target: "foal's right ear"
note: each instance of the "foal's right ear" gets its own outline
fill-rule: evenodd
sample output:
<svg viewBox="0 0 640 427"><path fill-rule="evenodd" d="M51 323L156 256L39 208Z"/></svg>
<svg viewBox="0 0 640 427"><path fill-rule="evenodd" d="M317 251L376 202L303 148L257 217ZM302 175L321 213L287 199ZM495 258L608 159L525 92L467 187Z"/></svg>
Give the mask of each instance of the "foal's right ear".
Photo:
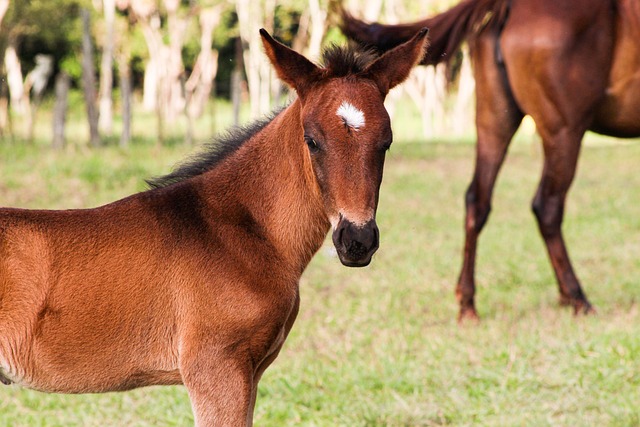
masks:
<svg viewBox="0 0 640 427"><path fill-rule="evenodd" d="M316 66L302 55L273 39L265 29L260 29L262 40L267 56L274 67L279 78L295 89L299 96L303 98L307 88L321 77L322 69Z"/></svg>

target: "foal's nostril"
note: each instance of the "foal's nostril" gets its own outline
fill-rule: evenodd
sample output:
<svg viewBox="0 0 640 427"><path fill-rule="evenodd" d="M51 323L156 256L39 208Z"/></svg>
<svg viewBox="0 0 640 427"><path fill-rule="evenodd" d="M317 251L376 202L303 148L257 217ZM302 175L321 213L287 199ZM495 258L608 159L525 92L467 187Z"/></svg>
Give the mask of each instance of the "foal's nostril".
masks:
<svg viewBox="0 0 640 427"><path fill-rule="evenodd" d="M341 246L343 250L344 248L346 251L346 246L343 239L345 227L339 226L335 231L333 237L334 244L336 247Z"/></svg>
<svg viewBox="0 0 640 427"><path fill-rule="evenodd" d="M362 243L359 241L355 240L350 242L349 246L347 247L347 251L352 257L357 259L362 258L366 255L369 250L367 246L366 246Z"/></svg>

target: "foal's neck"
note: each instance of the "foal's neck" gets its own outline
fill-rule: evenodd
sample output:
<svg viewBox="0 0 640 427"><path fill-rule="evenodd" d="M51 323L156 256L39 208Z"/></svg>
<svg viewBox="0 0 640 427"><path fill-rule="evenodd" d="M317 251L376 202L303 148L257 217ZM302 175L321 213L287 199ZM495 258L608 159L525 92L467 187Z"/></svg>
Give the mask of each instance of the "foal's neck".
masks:
<svg viewBox="0 0 640 427"><path fill-rule="evenodd" d="M330 225L324 210L323 200L314 174L308 150L304 143L300 101L296 100L278 115L264 128L243 145L235 155L229 157L224 163L224 173L234 177L233 182L227 178L225 185L233 187L226 189L227 194L232 194L237 200L237 205L246 210L263 229L268 238L283 258L301 273L324 241Z"/></svg>

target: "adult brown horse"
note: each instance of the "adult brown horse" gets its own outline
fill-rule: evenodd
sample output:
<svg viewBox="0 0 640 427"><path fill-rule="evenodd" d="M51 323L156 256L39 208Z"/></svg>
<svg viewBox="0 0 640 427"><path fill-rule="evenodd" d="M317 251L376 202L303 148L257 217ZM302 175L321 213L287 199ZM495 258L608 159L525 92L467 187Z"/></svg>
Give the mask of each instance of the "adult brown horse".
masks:
<svg viewBox="0 0 640 427"><path fill-rule="evenodd" d="M572 305L576 313L588 313L593 310L572 267L561 231L566 196L574 177L583 135L588 130L619 137L634 137L640 134L640 0L465 0L444 13L411 24L393 25L368 24L343 13L343 32L351 38L384 51L408 39L417 28L430 27L430 50L420 63L429 65L449 60L464 39L469 42L476 84L476 111L477 145L475 173L466 194L466 208L464 260L455 293L460 305L460 318L478 318L474 302L475 286L474 272L478 237L489 215L494 184L511 139L526 113L534 119L543 144L544 164L540 183L532 204L559 286L561 304Z"/></svg>
<svg viewBox="0 0 640 427"><path fill-rule="evenodd" d="M261 31L264 48L279 77L295 89L299 98L269 120L232 135L205 154L152 183L155 188L99 208L62 211L0 209L0 379L43 391L70 393L119 391L147 385L184 384L188 390L197 425L251 425L258 380L278 353L294 321L299 307L299 277L333 225L333 241L343 265L367 266L378 246L379 238L375 218L385 156L392 139L390 120L382 102L390 89L403 81L424 54L426 30L379 58L333 47L324 54L325 67L319 67Z"/></svg>

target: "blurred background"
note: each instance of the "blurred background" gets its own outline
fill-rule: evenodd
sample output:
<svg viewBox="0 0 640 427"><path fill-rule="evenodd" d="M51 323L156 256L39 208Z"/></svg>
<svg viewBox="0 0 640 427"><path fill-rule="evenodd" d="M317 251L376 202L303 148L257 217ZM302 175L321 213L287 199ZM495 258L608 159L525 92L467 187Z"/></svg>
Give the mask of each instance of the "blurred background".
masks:
<svg viewBox="0 0 640 427"><path fill-rule="evenodd" d="M263 53L258 30L263 27L284 43L318 63L324 45L346 42L338 27L338 2L330 0L0 0L0 140L63 148L69 144L78 146L127 145L147 141L193 144L207 139L233 124L241 124L265 114L290 99L286 89L277 80ZM473 81L468 56L464 47L450 67L418 67L408 81L388 96L387 107L395 121L394 132L402 139L421 139L445 135L449 138L473 134ZM429 0L418 2L406 0L350 0L342 4L354 15L370 21L378 20L388 23L419 19L444 10L456 2L449 0Z"/></svg>

